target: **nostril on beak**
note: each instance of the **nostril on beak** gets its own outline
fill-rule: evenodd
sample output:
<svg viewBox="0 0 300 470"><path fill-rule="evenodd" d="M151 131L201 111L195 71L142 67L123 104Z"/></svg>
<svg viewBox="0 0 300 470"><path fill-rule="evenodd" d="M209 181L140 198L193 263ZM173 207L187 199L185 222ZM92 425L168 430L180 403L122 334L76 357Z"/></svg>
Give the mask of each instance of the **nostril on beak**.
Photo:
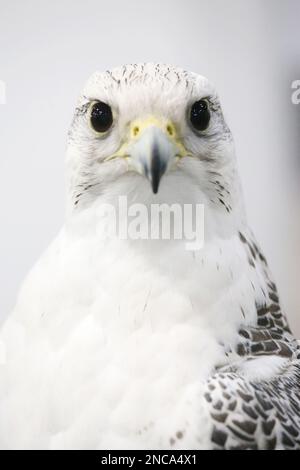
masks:
<svg viewBox="0 0 300 470"><path fill-rule="evenodd" d="M134 127L132 133L133 131L133 136L135 137L139 134L140 130L138 126L136 126Z"/></svg>
<svg viewBox="0 0 300 470"><path fill-rule="evenodd" d="M173 136L174 132L173 128L169 123L166 127L166 129L167 133L171 136Z"/></svg>

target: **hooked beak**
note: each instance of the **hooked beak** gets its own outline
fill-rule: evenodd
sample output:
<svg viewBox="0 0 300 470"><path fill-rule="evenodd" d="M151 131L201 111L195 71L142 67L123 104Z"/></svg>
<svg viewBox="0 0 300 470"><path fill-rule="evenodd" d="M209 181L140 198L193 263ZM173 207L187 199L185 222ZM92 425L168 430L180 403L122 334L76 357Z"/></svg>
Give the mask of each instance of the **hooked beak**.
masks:
<svg viewBox="0 0 300 470"><path fill-rule="evenodd" d="M174 127L170 124L165 126L158 122L151 121L147 124L133 124L134 133L128 147L129 161L131 168L143 175L149 180L154 194L157 194L162 177L168 170L174 166L180 157L186 155L186 151L177 139Z"/></svg>
<svg viewBox="0 0 300 470"><path fill-rule="evenodd" d="M167 168L168 164L168 160L167 156L162 154L158 143L154 141L151 152L150 163L144 162L144 173L150 182L152 187L153 193L157 194L159 186L161 179Z"/></svg>

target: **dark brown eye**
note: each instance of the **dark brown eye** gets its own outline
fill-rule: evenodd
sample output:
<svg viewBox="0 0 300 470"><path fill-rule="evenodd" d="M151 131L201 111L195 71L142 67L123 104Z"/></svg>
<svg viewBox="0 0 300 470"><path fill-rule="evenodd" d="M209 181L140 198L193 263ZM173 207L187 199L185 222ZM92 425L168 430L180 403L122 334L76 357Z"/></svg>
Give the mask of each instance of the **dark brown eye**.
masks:
<svg viewBox="0 0 300 470"><path fill-rule="evenodd" d="M209 109L208 104L205 100L199 100L193 104L190 113L190 119L191 123L196 130L201 131L205 130L208 127L210 119L210 113Z"/></svg>
<svg viewBox="0 0 300 470"><path fill-rule="evenodd" d="M103 133L108 131L111 126L113 122L113 118L112 111L109 105L100 101L93 104L91 110L90 115L90 119L91 125L94 130L99 133Z"/></svg>

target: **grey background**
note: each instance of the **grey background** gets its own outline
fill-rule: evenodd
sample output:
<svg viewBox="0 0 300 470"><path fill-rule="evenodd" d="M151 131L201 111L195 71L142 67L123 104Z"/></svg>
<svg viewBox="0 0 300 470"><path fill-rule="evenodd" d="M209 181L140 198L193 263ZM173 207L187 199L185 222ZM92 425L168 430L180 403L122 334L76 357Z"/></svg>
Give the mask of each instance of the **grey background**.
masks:
<svg viewBox="0 0 300 470"><path fill-rule="evenodd" d="M279 286L283 303L295 330L300 338L300 300L299 289L300 261L299 179L300 175L299 138L300 106L291 104L291 82L300 78L300 34L299 30L300 2L296 0L206 0L117 0L52 1L22 0L0 0L0 79L6 82L7 103L0 106L0 193L1 215L0 250L0 318L4 318L13 306L20 283L28 270L58 231L64 219L64 156L66 135L78 93L90 73L128 62L159 61L176 64L207 76L215 83L220 93L227 118L234 133L250 222L266 254Z"/></svg>

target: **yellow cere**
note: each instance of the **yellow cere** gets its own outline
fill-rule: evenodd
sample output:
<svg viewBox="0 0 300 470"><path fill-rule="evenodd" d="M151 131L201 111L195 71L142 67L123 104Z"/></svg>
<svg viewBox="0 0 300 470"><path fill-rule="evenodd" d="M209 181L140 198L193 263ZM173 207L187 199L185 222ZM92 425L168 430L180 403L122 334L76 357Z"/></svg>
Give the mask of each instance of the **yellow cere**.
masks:
<svg viewBox="0 0 300 470"><path fill-rule="evenodd" d="M116 153L106 159L109 160L114 158L121 157L125 158L129 157L128 150L128 146L135 140L140 138L144 130L150 127L154 126L160 129L168 135L170 139L174 141L178 150L177 157L181 158L185 156L189 155L189 153L184 146L178 137L175 127L170 121L162 121L158 119L154 116L150 116L143 121L139 120L133 121L130 126L130 135L129 139L124 142Z"/></svg>

